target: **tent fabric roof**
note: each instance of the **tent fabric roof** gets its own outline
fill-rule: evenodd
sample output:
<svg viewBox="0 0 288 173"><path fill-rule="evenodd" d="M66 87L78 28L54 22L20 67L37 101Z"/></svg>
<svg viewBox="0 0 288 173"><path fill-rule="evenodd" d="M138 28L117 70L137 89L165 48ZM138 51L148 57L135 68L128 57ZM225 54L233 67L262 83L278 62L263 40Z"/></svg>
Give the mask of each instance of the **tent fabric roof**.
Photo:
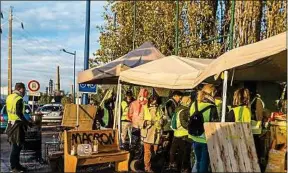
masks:
<svg viewBox="0 0 288 173"><path fill-rule="evenodd" d="M229 72L229 80L231 80L233 75L233 80L260 81L286 81L287 77L287 57L286 36L286 32L280 34L258 42L244 46L236 48L228 52L223 54L210 64L207 67L195 81L193 88L208 78L212 76L221 74L221 72L234 68L234 74Z"/></svg>
<svg viewBox="0 0 288 173"><path fill-rule="evenodd" d="M78 76L78 83L83 83L104 84L117 84L118 82L118 78L120 74L120 72L126 70L130 68L133 68L151 61L164 57L164 55L149 42L146 42L136 49L119 58L108 63L104 65L86 70L79 73Z"/></svg>
<svg viewBox="0 0 288 173"><path fill-rule="evenodd" d="M125 71L121 72L119 77L121 82L125 82L134 84L138 85L154 87L172 89L187 89L191 88L192 84L194 83L194 79L200 74L204 68L214 60L208 59L190 58L186 58L175 56L168 56L148 63Z"/></svg>

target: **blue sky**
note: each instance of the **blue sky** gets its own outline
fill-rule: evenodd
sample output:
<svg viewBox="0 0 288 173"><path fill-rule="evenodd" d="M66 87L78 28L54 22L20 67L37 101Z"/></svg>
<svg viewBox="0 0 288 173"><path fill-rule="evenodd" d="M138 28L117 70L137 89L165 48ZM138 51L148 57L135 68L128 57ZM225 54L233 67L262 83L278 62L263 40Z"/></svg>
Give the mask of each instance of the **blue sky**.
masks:
<svg viewBox="0 0 288 173"><path fill-rule="evenodd" d="M39 80L41 87L41 91L44 91L46 86L48 86L49 79L53 79L55 83L57 65L60 65L61 85L61 89L69 92L73 81L73 56L59 51L63 48L71 52L77 50L76 73L83 70L84 64L85 19L86 7L86 1L1 1L1 7L4 17L1 21L2 28L1 43L1 86L7 86L8 42L8 14L10 6L13 6L14 21L13 22L13 83L21 81L27 84L30 79ZM108 3L105 1L91 1L91 17L90 40L90 57L92 57L92 53L96 51L99 47L98 39L100 34L95 25L104 25L104 20L102 16L104 10L103 6ZM24 30L22 29L20 20L24 23Z"/></svg>

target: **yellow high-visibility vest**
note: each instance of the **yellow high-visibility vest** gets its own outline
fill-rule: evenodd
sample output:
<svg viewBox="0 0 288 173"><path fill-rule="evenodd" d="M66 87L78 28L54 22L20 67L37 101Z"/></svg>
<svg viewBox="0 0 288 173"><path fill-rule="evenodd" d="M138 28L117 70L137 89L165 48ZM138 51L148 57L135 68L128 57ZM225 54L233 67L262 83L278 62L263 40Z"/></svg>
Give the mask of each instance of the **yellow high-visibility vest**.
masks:
<svg viewBox="0 0 288 173"><path fill-rule="evenodd" d="M176 115L176 120L177 128L178 129L174 130L174 136L176 137L180 137L187 136L188 134L188 130L187 130L181 125L180 118L180 114L183 110L184 112L184 109L182 109L178 111Z"/></svg>
<svg viewBox="0 0 288 173"><path fill-rule="evenodd" d="M122 101L121 103L122 113L121 120L124 120L129 121L128 114L129 106L127 102L126 101Z"/></svg>
<svg viewBox="0 0 288 173"><path fill-rule="evenodd" d="M221 116L222 106L222 100L216 98L215 100L215 104L217 109L218 116Z"/></svg>
<svg viewBox="0 0 288 173"><path fill-rule="evenodd" d="M154 121L154 125L155 125L157 129L161 129L160 121L162 117L161 113L159 109L160 108L157 108L156 115L156 117L152 117L152 116L147 105L146 105L142 108L144 108L144 120L150 121Z"/></svg>
<svg viewBox="0 0 288 173"><path fill-rule="evenodd" d="M8 121L11 121L22 120L17 116L16 111L16 104L21 98L22 100L22 97L15 93L13 94L11 94L7 97L6 102L6 107L8 115ZM24 113L25 107L23 102L23 104L23 115Z"/></svg>
<svg viewBox="0 0 288 173"><path fill-rule="evenodd" d="M251 113L250 109L246 106L239 106L231 109L234 111L235 118L235 122L251 122Z"/></svg>

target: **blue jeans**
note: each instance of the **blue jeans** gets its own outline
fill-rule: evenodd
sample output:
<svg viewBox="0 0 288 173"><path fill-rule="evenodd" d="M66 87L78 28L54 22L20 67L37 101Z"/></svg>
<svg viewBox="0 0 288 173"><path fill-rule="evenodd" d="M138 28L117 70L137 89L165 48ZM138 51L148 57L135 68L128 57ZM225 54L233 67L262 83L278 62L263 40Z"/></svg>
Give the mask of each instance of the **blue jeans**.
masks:
<svg viewBox="0 0 288 173"><path fill-rule="evenodd" d="M207 171L208 173L209 161L210 163L208 150L207 144L203 143L201 143L195 142L194 145L194 150L196 157L196 165L197 171L198 173L201 172L201 173L204 172L206 173Z"/></svg>

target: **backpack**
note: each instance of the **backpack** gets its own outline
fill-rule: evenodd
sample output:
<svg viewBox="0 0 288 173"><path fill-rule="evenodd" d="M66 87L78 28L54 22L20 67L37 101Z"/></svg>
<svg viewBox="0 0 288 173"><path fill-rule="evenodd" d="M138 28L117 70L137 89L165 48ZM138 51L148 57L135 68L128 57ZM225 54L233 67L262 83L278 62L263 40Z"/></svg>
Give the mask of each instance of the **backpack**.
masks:
<svg viewBox="0 0 288 173"><path fill-rule="evenodd" d="M168 111L166 106L167 102L172 101L172 102L176 109L177 106L175 102L173 101L175 100L169 99L164 106L164 116L167 121L166 125L164 127L164 131L168 131L171 130L171 126L173 125L171 125L173 117L175 117L174 119L175 119L174 121L177 122L178 121L175 121L176 120L176 113L174 111L172 114L171 119L169 115L168 116Z"/></svg>
<svg viewBox="0 0 288 173"><path fill-rule="evenodd" d="M188 132L190 135L197 136L201 136L204 132L204 122L203 113L209 109L210 109L215 105L210 105L200 111L198 109L198 104L196 100L195 103L195 111L190 117L188 123Z"/></svg>

